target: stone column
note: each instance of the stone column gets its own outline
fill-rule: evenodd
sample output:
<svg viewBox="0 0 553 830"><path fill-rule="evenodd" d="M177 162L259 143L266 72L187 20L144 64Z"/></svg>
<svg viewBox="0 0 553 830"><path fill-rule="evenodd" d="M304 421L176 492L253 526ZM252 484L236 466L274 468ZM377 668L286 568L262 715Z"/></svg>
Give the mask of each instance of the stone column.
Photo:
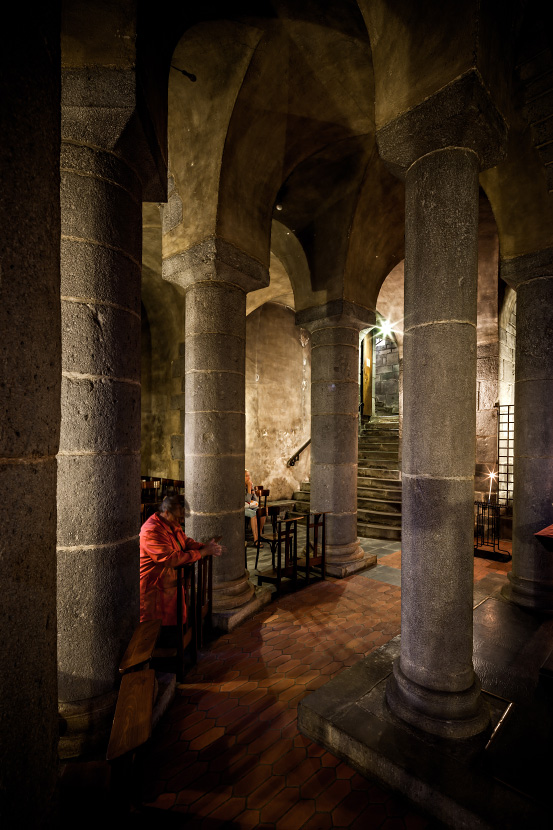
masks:
<svg viewBox="0 0 553 830"><path fill-rule="evenodd" d="M344 577L375 563L377 557L365 553L360 546L357 531L358 406L359 402L359 331L374 322L375 313L342 300L321 309L311 309L295 315L297 324L309 328L312 333L311 358L311 510L315 512L327 512L327 573L337 577Z"/></svg>
<svg viewBox="0 0 553 830"><path fill-rule="evenodd" d="M388 684L387 697L391 709L409 723L433 733L454 737L465 737L481 732L489 718L481 703L480 686L472 665L473 504L474 496L478 197L479 158L472 149L449 148L426 154L409 167L406 179L406 227L402 477L403 487L402 532L402 620L401 655Z"/></svg>
<svg viewBox="0 0 553 830"><path fill-rule="evenodd" d="M60 89L59 4L51 3L43 7L40 15L29 15L28 7L14 7L15 20L3 42L0 58L0 178L3 186L0 201L1 242L0 247L0 395L2 410L0 421L0 478L4 510L0 543L0 704L0 825L4 828L40 828L50 824L49 816L57 780L56 597L55 569L56 507L56 454L59 442L61 351L59 297L59 244L60 222L59 195Z"/></svg>
<svg viewBox="0 0 553 830"><path fill-rule="evenodd" d="M393 171L406 179L406 225L403 367L402 496L402 608L401 651L387 685L386 697L392 712L419 729L448 738L466 738L484 731L489 721L472 664L473 545L474 505L477 276L479 171L499 162L506 144L506 125L477 72L468 72L384 126L376 133L380 154Z"/></svg>
<svg viewBox="0 0 553 830"><path fill-rule="evenodd" d="M513 501L513 566L509 575L509 584L503 591L504 595L520 606L538 611L553 611L553 554L534 533L553 523L553 423L552 412L553 390L553 248L525 255L501 263L501 275L517 292L515 386L514 486Z"/></svg>
<svg viewBox="0 0 553 830"><path fill-rule="evenodd" d="M245 372L246 292L269 284L267 269L223 240L211 238L182 254L164 260L163 277L186 288L185 337L185 488L187 504L186 533L199 541L206 541L214 535L221 535L225 551L221 557L214 559L214 582L213 609L215 626L229 631L256 611L271 598L268 589L255 590L244 567Z"/></svg>
<svg viewBox="0 0 553 830"><path fill-rule="evenodd" d="M58 653L60 713L66 722L61 744L61 755L74 756L105 740L110 728L118 678L117 666L139 617L140 431L140 342L141 186L134 168L118 148L118 137L126 129L132 110L127 104L132 83L125 73L105 71L99 77L77 70L64 72L62 98L61 195L62 214L61 263L62 334L62 421L58 467Z"/></svg>

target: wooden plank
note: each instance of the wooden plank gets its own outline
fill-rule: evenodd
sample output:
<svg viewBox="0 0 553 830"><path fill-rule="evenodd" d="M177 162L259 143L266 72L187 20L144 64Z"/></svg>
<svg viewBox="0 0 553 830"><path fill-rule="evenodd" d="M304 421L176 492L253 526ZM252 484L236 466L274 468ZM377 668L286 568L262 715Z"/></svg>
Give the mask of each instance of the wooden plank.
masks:
<svg viewBox="0 0 553 830"><path fill-rule="evenodd" d="M545 537L549 538L553 538L553 524L551 524L533 535L537 536Z"/></svg>
<svg viewBox="0 0 553 830"><path fill-rule="evenodd" d="M131 668L135 667L151 659L161 628L161 620L150 620L139 623L135 630L123 657L118 670L123 674Z"/></svg>
<svg viewBox="0 0 553 830"><path fill-rule="evenodd" d="M109 762L122 756L144 744L151 736L155 677L154 669L146 669L126 674L122 678L106 757Z"/></svg>

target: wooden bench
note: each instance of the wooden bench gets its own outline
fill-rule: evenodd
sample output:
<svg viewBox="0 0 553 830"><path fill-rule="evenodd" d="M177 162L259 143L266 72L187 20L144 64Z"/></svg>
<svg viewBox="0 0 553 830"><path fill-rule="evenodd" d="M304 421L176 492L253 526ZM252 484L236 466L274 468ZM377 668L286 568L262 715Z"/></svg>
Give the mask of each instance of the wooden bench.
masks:
<svg viewBox="0 0 553 830"><path fill-rule="evenodd" d="M136 670L139 666L146 667L154 655L156 645L161 629L161 620L150 620L139 623L132 636L119 666L119 671L122 675L131 670Z"/></svg>
<svg viewBox="0 0 553 830"><path fill-rule="evenodd" d="M152 723L152 717L156 684L155 671L150 669L135 670L122 676L111 733L106 755L106 760L111 762L130 754L145 743L151 737Z"/></svg>
<svg viewBox="0 0 553 830"><path fill-rule="evenodd" d="M155 653L155 647L161 628L161 619L140 623L134 632L118 669L122 675L105 761L68 763L63 770L61 782L61 817L66 820L74 819L75 810L82 810L88 798L92 803L86 807L100 818L127 814L133 808L139 808L141 801L139 789L140 776L136 769L137 751L151 738L154 704L157 692L156 672L151 668L140 668L148 664Z"/></svg>
<svg viewBox="0 0 553 830"><path fill-rule="evenodd" d="M96 818L102 820L106 815L125 816L132 808L141 809L140 784L140 749L149 741L155 720L163 710L160 706L165 688L165 707L173 686L159 682L159 700L156 672L148 666L153 659L179 656L177 672L182 679L185 647L190 645L194 660L204 640L206 627L210 625L212 606L212 557L197 561L198 573L196 580L196 563L178 568L181 584L185 584L190 592L188 623L183 629L182 648L158 649L157 643L162 627L160 619L141 622L135 629L119 665L119 671L122 676L105 761L67 763L63 769L61 780L61 812L68 827L77 811L90 808ZM184 611L181 598L181 616Z"/></svg>

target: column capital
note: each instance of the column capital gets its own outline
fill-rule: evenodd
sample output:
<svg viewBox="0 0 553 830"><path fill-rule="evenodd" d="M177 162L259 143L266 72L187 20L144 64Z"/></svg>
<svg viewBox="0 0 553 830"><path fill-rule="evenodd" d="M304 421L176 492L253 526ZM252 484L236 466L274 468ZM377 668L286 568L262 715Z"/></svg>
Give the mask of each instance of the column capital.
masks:
<svg viewBox="0 0 553 830"><path fill-rule="evenodd" d="M136 69L132 67L79 66L62 69L61 112L62 139L109 152L129 165L135 172L141 183L143 201L165 201L167 197L167 168L166 155L163 150L167 143L167 135L157 131L147 102L136 76Z"/></svg>
<svg viewBox="0 0 553 830"><path fill-rule="evenodd" d="M500 262L500 276L507 284L515 290L522 284L537 279L548 277L553 277L553 247L549 247L544 249L508 259L502 259Z"/></svg>
<svg viewBox="0 0 553 830"><path fill-rule="evenodd" d="M377 131L377 140L380 156L395 175L403 179L410 166L421 157L432 152L451 147L471 149L478 155L481 170L495 166L503 157L506 147L507 125L503 117L496 107L484 85L479 72L473 69L459 77L425 100L388 123Z"/></svg>
<svg viewBox="0 0 553 830"><path fill-rule="evenodd" d="M305 309L296 313L296 325L301 326L312 332L318 329L333 326L341 325L345 327L356 328L360 330L376 323L376 316L375 311L343 299L337 299L320 306L316 306Z"/></svg>
<svg viewBox="0 0 553 830"><path fill-rule="evenodd" d="M269 272L267 266L237 248L231 243L219 237L212 237L202 241L185 251L164 259L162 269L163 278L180 286L186 290L193 284L205 282L226 282L237 286L246 293L269 286Z"/></svg>

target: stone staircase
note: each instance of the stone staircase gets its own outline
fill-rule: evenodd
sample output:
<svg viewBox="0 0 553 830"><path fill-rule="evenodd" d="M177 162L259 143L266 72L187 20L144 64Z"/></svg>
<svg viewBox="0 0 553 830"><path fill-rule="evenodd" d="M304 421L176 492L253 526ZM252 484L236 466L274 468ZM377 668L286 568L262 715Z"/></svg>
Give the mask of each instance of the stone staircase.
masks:
<svg viewBox="0 0 553 830"><path fill-rule="evenodd" d="M401 540L401 484L398 466L399 433L398 416L376 416L363 426L358 445L358 490L357 497L358 519L358 533L360 537L394 540ZM295 509L301 512L308 512L310 503L310 483L303 483L299 491L294 492Z"/></svg>

